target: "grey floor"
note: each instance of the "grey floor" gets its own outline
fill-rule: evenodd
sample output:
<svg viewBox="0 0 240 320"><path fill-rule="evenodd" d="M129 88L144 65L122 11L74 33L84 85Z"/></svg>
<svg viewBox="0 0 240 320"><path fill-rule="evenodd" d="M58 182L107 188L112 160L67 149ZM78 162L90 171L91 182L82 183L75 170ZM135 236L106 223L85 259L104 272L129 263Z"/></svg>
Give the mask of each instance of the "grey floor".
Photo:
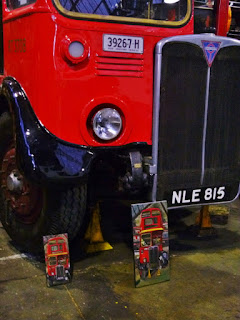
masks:
<svg viewBox="0 0 240 320"><path fill-rule="evenodd" d="M125 225L121 226L122 219L108 219L119 208L123 217L128 217L130 213L129 207L121 203L108 204L104 206L105 231L106 237L113 246L113 250L103 252L90 256L80 254L80 243L76 242L72 250L73 279L70 284L47 288L46 286L44 262L33 256L22 253L12 244L4 229L0 226L0 319L17 320L17 319L42 320L84 319L88 320L109 319L169 319L183 320L211 319L228 320L240 319L240 202L238 200L226 207L230 212L227 225L214 224L218 236L213 239L200 239L193 237L188 227L194 222L198 209L184 210L169 213L170 243L170 261L171 281L140 288L134 288L133 273L133 256L131 248L131 238L130 227ZM130 220L125 219L128 225Z"/></svg>

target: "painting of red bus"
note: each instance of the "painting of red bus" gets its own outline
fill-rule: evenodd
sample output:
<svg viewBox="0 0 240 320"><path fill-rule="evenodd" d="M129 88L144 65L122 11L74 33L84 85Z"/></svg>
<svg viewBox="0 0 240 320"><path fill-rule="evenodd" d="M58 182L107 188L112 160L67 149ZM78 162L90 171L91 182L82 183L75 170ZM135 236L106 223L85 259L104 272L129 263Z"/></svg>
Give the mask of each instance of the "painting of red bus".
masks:
<svg viewBox="0 0 240 320"><path fill-rule="evenodd" d="M58 235L54 235L44 236L43 239L45 255L46 271L46 276L47 286L50 287L54 285L67 283L71 280L70 265L69 253L68 240L68 234L60 234Z"/></svg>
<svg viewBox="0 0 240 320"><path fill-rule="evenodd" d="M169 280L169 258L168 235L167 208L166 201L161 202L140 204L136 204L132 205L133 236L134 259L135 265L135 283L136 287L157 283L164 281Z"/></svg>

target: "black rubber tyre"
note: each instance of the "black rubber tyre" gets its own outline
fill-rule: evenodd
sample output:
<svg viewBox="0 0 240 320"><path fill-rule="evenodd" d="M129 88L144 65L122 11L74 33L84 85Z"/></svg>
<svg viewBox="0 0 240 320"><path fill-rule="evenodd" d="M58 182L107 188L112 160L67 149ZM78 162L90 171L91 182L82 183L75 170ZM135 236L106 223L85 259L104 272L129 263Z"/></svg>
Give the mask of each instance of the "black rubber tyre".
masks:
<svg viewBox="0 0 240 320"><path fill-rule="evenodd" d="M140 273L140 276L142 280L146 280L148 274L148 270L146 269L142 269Z"/></svg>
<svg viewBox="0 0 240 320"><path fill-rule="evenodd" d="M26 216L19 214L14 207L8 204L12 202L7 198L6 191L6 185L1 184L0 189L0 218L3 225L7 232L15 243L22 249L33 252L39 252L43 251L42 238L43 235L52 235L62 233L68 233L69 241L73 240L82 224L86 209L86 202L87 192L86 183L77 187L66 188L59 190L45 189L39 186L34 186L27 182L32 188L36 188L38 191L37 195L41 195L41 201L37 202L38 206L35 206L33 212L27 216L28 220L26 220ZM8 150L14 152L14 145L11 150L11 145L13 145L12 122L10 115L5 112L0 117L0 171L4 165L3 160ZM4 175L1 171L0 178L0 183L4 181ZM7 190L8 194L11 191Z"/></svg>
<svg viewBox="0 0 240 320"><path fill-rule="evenodd" d="M53 281L51 276L49 277L47 277L46 282L47 287L52 287L53 285Z"/></svg>

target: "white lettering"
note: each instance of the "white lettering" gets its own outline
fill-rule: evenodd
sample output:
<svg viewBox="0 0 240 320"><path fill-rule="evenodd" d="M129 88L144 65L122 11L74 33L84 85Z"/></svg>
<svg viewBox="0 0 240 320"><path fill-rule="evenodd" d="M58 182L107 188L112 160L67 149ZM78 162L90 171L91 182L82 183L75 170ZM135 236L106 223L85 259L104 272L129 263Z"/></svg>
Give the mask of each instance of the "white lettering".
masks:
<svg viewBox="0 0 240 320"><path fill-rule="evenodd" d="M212 189L211 188L207 188L205 191L204 199L207 201L211 200L212 198Z"/></svg>
<svg viewBox="0 0 240 320"><path fill-rule="evenodd" d="M172 204L175 204L175 201L180 204L181 203L182 191L178 191L177 193L177 191L173 191L172 198Z"/></svg>
<svg viewBox="0 0 240 320"><path fill-rule="evenodd" d="M205 47L205 50L210 51L215 51L218 49L216 47L212 46L209 46Z"/></svg>
<svg viewBox="0 0 240 320"><path fill-rule="evenodd" d="M217 188L214 188L213 190L213 194L212 199L215 200L216 198Z"/></svg>
<svg viewBox="0 0 240 320"><path fill-rule="evenodd" d="M192 190L191 194L189 189L188 193L187 194L187 190L183 190L173 191L172 196L172 204L182 204L197 203L201 202L201 192L204 193L203 196L205 201L214 201L224 199L226 191L224 186L220 187L216 187L212 188L210 187L203 190L199 188L199 189Z"/></svg>
<svg viewBox="0 0 240 320"><path fill-rule="evenodd" d="M218 194L217 199L219 199L220 200L224 198L225 194L225 187L223 186L224 187L220 187L217 192L217 196Z"/></svg>
<svg viewBox="0 0 240 320"><path fill-rule="evenodd" d="M192 200L189 199L186 199L186 190L183 190L182 204L183 203L188 203Z"/></svg>
<svg viewBox="0 0 240 320"><path fill-rule="evenodd" d="M195 189L197 190L193 190L192 195L192 202L200 202L200 195L201 189Z"/></svg>

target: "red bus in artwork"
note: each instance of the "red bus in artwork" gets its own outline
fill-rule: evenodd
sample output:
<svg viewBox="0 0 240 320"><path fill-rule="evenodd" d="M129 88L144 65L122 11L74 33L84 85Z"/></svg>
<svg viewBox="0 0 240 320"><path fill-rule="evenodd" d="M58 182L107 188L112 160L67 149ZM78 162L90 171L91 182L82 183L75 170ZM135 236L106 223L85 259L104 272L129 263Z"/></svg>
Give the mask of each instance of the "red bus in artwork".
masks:
<svg viewBox="0 0 240 320"><path fill-rule="evenodd" d="M3 226L14 240L27 250L38 248L43 234L68 233L70 241L76 236L84 220L88 205L93 206L99 198L112 196L128 198L132 195L143 202L150 200L167 200L169 207L232 201L239 192L239 152L240 144L239 109L240 91L237 86L240 70L240 44L238 40L226 38L229 2L225 0L215 0L212 12L214 16L210 34L194 34L194 5L192 0L83 0L2 0L0 4L0 149L0 215Z"/></svg>
<svg viewBox="0 0 240 320"><path fill-rule="evenodd" d="M162 214L159 208L150 208L143 210L141 213L141 231L154 228L164 228L163 223Z"/></svg>
<svg viewBox="0 0 240 320"><path fill-rule="evenodd" d="M144 280L149 272L153 272L163 267L167 266L168 262L168 255L166 251L163 251L163 233L165 229L163 223L162 214L160 208L147 208L141 212L141 230L140 234L141 238L140 240L139 255L139 265L138 265L141 278Z"/></svg>
<svg viewBox="0 0 240 320"><path fill-rule="evenodd" d="M140 275L142 279L145 279L148 274L151 274L167 266L168 264L168 253L163 250L163 240L162 236L163 232L163 228L156 227L151 229L141 231L141 242L139 250L139 262L138 266Z"/></svg>
<svg viewBox="0 0 240 320"><path fill-rule="evenodd" d="M70 267L69 252L68 248L67 239L64 235L50 238L44 246L45 248L45 260L46 264L47 282L48 286L52 286L56 282L65 282L70 280Z"/></svg>

